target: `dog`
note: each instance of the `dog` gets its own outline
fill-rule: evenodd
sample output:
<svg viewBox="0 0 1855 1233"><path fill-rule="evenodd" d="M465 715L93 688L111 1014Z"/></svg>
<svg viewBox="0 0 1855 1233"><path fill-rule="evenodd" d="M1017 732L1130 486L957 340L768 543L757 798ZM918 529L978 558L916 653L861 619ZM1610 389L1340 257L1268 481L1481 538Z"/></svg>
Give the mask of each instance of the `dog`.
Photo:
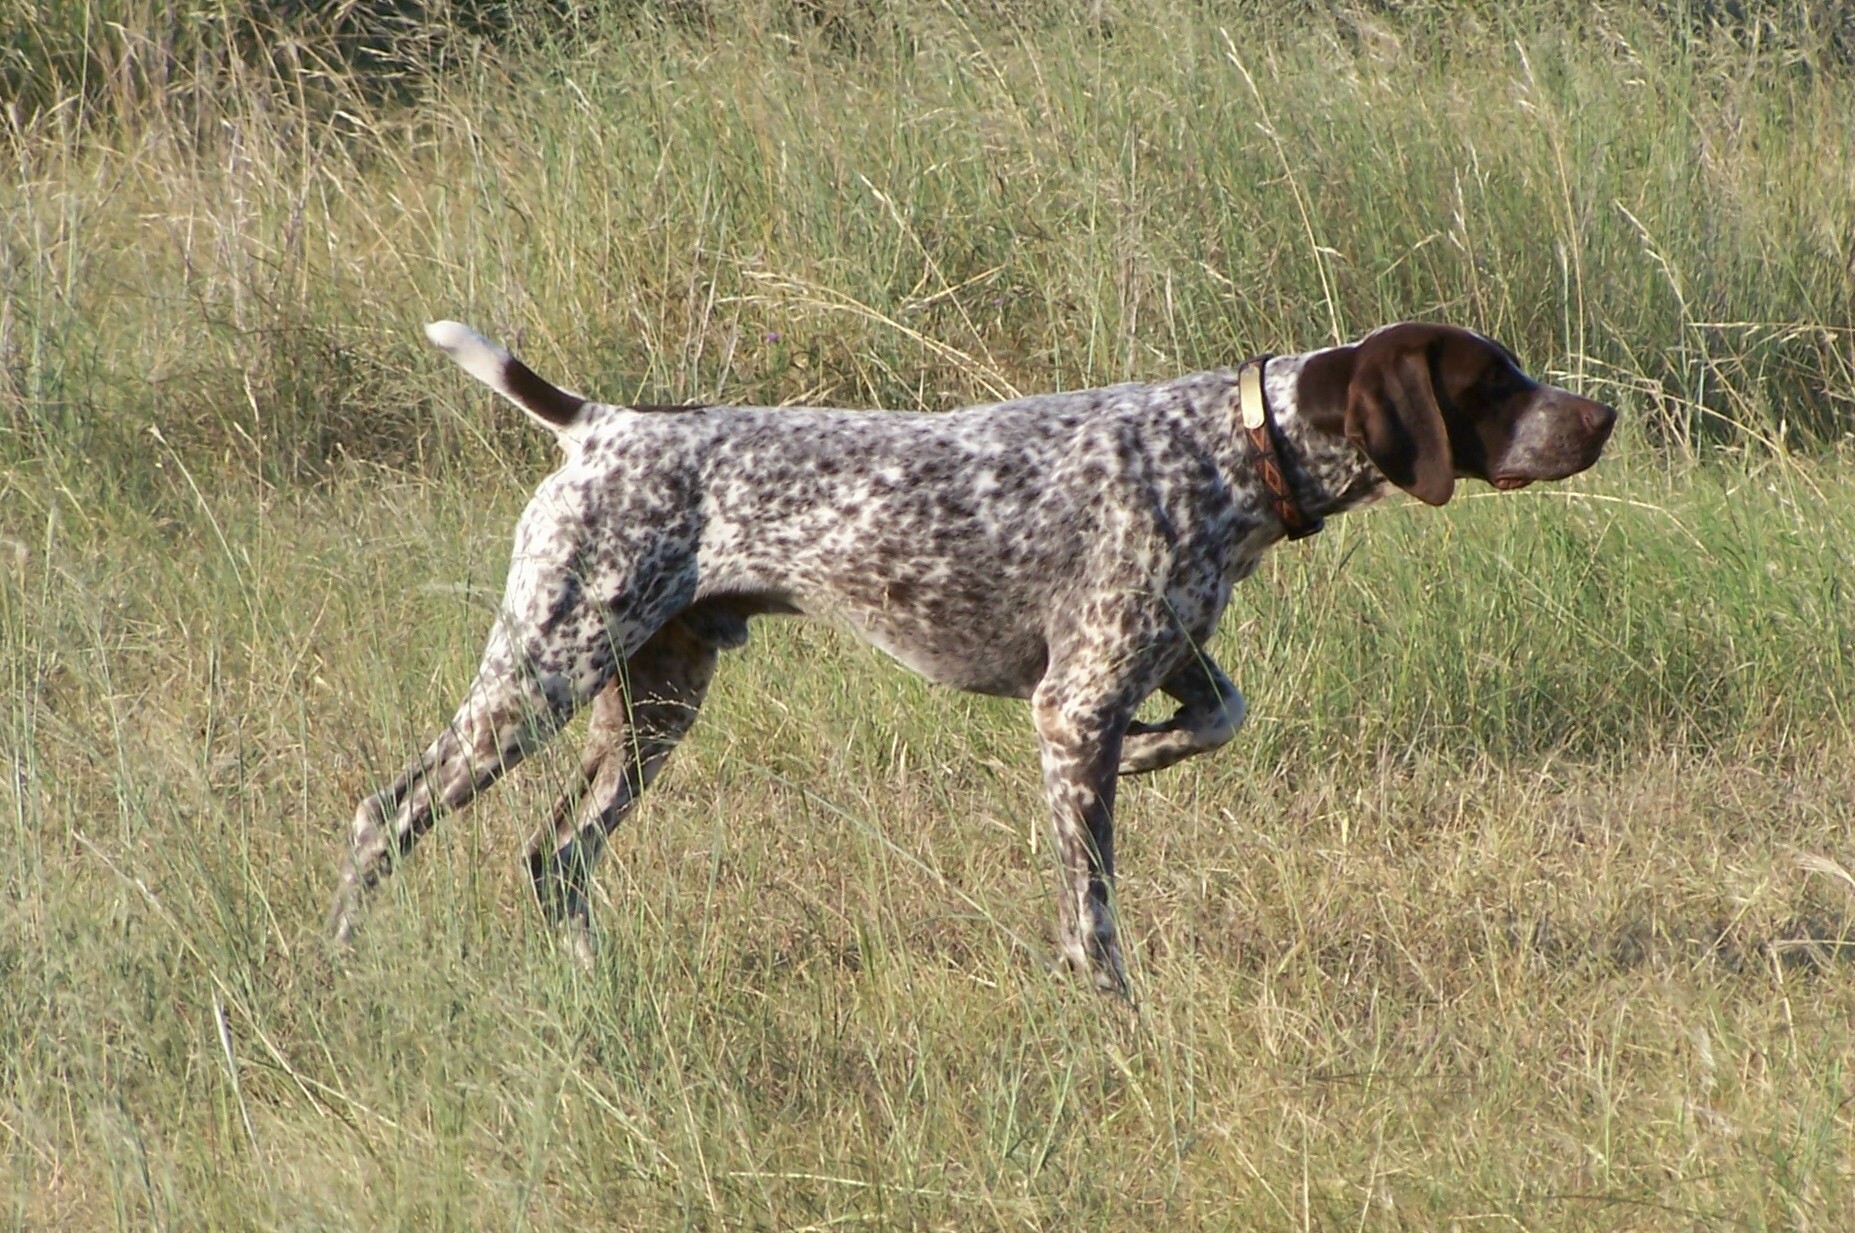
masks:
<svg viewBox="0 0 1855 1233"><path fill-rule="evenodd" d="M565 456L518 520L508 585L474 681L450 722L390 786L359 804L330 919L337 940L350 939L368 892L443 812L461 808L588 705L593 709L579 777L529 846L528 860L539 902L584 953L589 945L589 881L603 845L695 720L722 651L745 645L752 617L789 613L844 625L934 683L1029 701L1061 883L1057 938L1060 959L1106 991L1128 991L1111 905L1116 777L1160 769L1227 743L1245 721L1245 699L1205 649L1231 592L1275 542L1317 533L1324 519L1400 490L1440 507L1466 478L1507 491L1580 473L1596 461L1617 419L1611 406L1532 380L1507 348L1468 329L1419 322L1383 326L1357 342L1163 381L1038 396L940 414L726 406L636 407L598 403L554 387L496 344L453 321L426 326L430 341L553 434ZM1179 704L1164 723L1135 722L1136 707L1156 689Z"/></svg>

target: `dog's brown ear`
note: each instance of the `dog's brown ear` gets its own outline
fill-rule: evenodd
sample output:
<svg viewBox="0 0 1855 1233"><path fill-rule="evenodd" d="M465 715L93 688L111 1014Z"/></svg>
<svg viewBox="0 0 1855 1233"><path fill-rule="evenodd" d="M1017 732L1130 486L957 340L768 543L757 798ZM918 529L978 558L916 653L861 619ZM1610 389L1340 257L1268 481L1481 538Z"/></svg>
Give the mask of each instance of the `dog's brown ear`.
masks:
<svg viewBox="0 0 1855 1233"><path fill-rule="evenodd" d="M1414 346L1362 356L1349 387L1345 424L1347 435L1391 482L1432 506L1440 506L1450 500L1456 476L1446 425L1433 387L1426 350Z"/></svg>

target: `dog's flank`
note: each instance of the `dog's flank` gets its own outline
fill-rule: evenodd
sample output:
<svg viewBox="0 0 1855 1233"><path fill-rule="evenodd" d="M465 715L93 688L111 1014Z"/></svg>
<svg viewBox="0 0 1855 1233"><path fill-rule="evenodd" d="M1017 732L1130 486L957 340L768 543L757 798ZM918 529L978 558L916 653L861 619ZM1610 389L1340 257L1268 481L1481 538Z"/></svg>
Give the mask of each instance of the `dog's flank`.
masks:
<svg viewBox="0 0 1855 1233"><path fill-rule="evenodd" d="M440 322L427 332L463 366L548 426L570 447L560 468L543 480L517 527L509 583L476 678L451 721L390 786L359 805L331 919L338 938L352 934L366 893L442 812L463 806L587 704L593 711L580 777L530 844L529 864L541 904L586 944L589 876L606 839L695 720L721 651L744 644L750 617L781 612L835 620L939 684L1027 699L1040 750L1049 823L1062 872L1057 943L1065 959L1108 990L1127 987L1110 904L1116 777L1165 767L1228 742L1244 722L1244 697L1205 651L1232 588L1285 533L1284 508L1317 520L1372 501L1394 486L1441 505L1465 477L1507 489L1572 475L1595 462L1615 422L1610 407L1530 380L1501 346L1463 329L1410 323L1380 329L1354 345L1270 360L1261 369L1262 413L1278 447L1274 495L1265 487L1239 413L1239 372L1220 369L1163 382L1035 397L943 414L720 407L682 415L641 414L566 395L466 327ZM1180 704L1163 723L1134 722L1135 708L1156 689Z"/></svg>

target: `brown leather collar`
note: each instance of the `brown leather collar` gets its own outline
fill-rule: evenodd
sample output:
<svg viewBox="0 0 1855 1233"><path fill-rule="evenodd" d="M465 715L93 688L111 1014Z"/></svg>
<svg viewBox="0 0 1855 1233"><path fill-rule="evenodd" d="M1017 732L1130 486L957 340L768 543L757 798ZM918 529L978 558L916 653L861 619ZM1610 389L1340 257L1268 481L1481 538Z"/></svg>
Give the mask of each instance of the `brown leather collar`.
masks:
<svg viewBox="0 0 1855 1233"><path fill-rule="evenodd" d="M1290 540L1306 538L1322 530L1325 520L1310 515L1295 496L1281 461L1278 429L1269 407L1263 380L1265 365L1272 356L1262 356L1245 362L1239 369L1239 409L1241 424L1252 448L1255 466L1269 494L1271 506L1283 525Z"/></svg>

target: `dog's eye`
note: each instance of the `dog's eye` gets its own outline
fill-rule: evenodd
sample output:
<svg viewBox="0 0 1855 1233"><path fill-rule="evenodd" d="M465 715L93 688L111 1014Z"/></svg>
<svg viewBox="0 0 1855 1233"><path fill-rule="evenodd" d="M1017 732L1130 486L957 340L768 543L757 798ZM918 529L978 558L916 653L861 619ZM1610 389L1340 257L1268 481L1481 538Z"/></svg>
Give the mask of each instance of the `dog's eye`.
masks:
<svg viewBox="0 0 1855 1233"><path fill-rule="evenodd" d="M1527 382L1516 370L1507 365L1491 365L1477 383L1476 392L1482 397L1491 401L1498 401L1523 392Z"/></svg>

